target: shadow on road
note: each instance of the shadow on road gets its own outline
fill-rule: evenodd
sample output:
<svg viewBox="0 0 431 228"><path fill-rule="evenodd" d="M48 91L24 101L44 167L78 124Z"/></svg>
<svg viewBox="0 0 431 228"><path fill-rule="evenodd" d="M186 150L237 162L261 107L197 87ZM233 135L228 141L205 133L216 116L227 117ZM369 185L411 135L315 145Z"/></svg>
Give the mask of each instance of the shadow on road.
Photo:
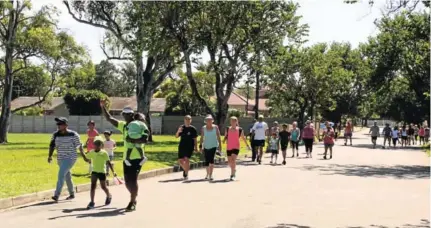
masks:
<svg viewBox="0 0 431 228"><path fill-rule="evenodd" d="M174 178L176 179L161 180L160 179L159 183L167 183L176 182L180 182L184 181L184 178Z"/></svg>
<svg viewBox="0 0 431 228"><path fill-rule="evenodd" d="M386 150L391 151L391 150L394 151L400 150L415 151L422 152L423 150L423 148L421 147L414 147L410 146L404 147L398 146L395 148L391 147L386 149ZM350 147L360 148L373 149L373 145L371 143L369 144L354 144ZM382 145L377 144L376 147L376 149L382 149Z"/></svg>
<svg viewBox="0 0 431 228"><path fill-rule="evenodd" d="M125 214L125 210L122 208L123 209L105 210L97 210L97 212L93 213L91 213L95 210L88 210L88 213L78 214L73 214L69 215L59 216L48 218L48 220L54 220L62 218L71 217L81 218L96 217L110 217L114 216L123 215ZM71 210L77 211L81 211L80 207L79 209L73 209Z"/></svg>
<svg viewBox="0 0 431 228"><path fill-rule="evenodd" d="M21 206L16 208L17 209L22 209L31 207L46 206L58 204L70 202L70 201L63 200L61 201L56 201L58 202L52 201L45 201L33 204Z"/></svg>
<svg viewBox="0 0 431 228"><path fill-rule="evenodd" d="M308 226L293 224L281 223L274 226L270 226L265 228L310 228L312 227Z"/></svg>
<svg viewBox="0 0 431 228"><path fill-rule="evenodd" d="M332 164L327 166L307 165L302 167L298 167L298 169L309 171L314 171L319 170L321 175L342 175L347 176L366 177L370 177L385 178L390 177L398 179L426 179L430 178L430 166L412 165L378 166L364 165L355 165L351 164L347 165Z"/></svg>
<svg viewBox="0 0 431 228"><path fill-rule="evenodd" d="M405 224L401 226L392 227L392 226L377 225L373 224L369 226L353 226L343 227L346 228L429 228L430 226L430 221L426 219L422 219L420 223L421 224Z"/></svg>

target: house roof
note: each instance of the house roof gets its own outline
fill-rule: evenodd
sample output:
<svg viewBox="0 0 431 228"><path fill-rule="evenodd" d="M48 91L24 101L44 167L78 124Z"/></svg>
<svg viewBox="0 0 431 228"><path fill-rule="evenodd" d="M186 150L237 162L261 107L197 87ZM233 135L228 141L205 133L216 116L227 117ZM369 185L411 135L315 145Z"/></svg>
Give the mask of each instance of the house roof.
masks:
<svg viewBox="0 0 431 228"><path fill-rule="evenodd" d="M137 111L137 105L136 96L131 97L110 97L111 105L111 111L121 111L125 107L130 107ZM11 106L12 110L25 106L33 104L37 102L41 98L35 97L18 97L11 102ZM166 98L152 98L150 110L152 112L164 112L166 107ZM45 111L49 111L54 109L60 105L64 104L64 101L62 97L53 97L50 103L45 103L41 106Z"/></svg>
<svg viewBox="0 0 431 228"><path fill-rule="evenodd" d="M120 111L125 107L129 107L135 110L137 110L137 103L136 96L132 96L134 97L110 97L111 105L110 110L113 111ZM150 111L153 112L164 112L166 108L166 99L164 98L152 98L150 106Z"/></svg>
<svg viewBox="0 0 431 228"><path fill-rule="evenodd" d="M11 102L11 108L12 110L26 106L31 105L39 101L42 98L36 97L31 97L23 96L17 98L12 101ZM60 105L64 103L64 101L62 97L53 97L50 102L45 102L41 105L39 106L41 107L45 110L49 111L54 109Z"/></svg>

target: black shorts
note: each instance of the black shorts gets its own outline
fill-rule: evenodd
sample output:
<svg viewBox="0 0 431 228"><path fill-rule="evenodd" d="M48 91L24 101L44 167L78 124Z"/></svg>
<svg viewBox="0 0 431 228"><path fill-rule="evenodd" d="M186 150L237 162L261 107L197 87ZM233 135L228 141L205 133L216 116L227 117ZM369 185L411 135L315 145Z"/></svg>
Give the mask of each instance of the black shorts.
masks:
<svg viewBox="0 0 431 228"><path fill-rule="evenodd" d="M299 145L299 141L291 141L291 147L297 150L298 150Z"/></svg>
<svg viewBox="0 0 431 228"><path fill-rule="evenodd" d="M92 172L91 174L92 178L96 177L98 180L102 181L106 181L106 174L104 173Z"/></svg>
<svg viewBox="0 0 431 228"><path fill-rule="evenodd" d="M402 140L407 140L409 138L406 136L402 136L402 138L401 136Z"/></svg>
<svg viewBox="0 0 431 228"><path fill-rule="evenodd" d="M233 154L237 155L238 157L239 153L239 149L233 149L231 150L227 150L227 156L231 156Z"/></svg>
<svg viewBox="0 0 431 228"><path fill-rule="evenodd" d="M209 166L210 164L214 164L215 155L217 150L217 148L212 148L210 149L204 149L204 153L205 159L204 166Z"/></svg>
<svg viewBox="0 0 431 228"><path fill-rule="evenodd" d="M271 153L274 154L278 154L280 152L277 150L271 150Z"/></svg>
<svg viewBox="0 0 431 228"><path fill-rule="evenodd" d="M178 159L189 158L191 158L193 154L194 148L192 147L179 147L178 150Z"/></svg>
<svg viewBox="0 0 431 228"><path fill-rule="evenodd" d="M255 148L256 147L264 147L265 145L265 140L253 140Z"/></svg>
<svg viewBox="0 0 431 228"><path fill-rule="evenodd" d="M377 136L371 136L372 140L377 140Z"/></svg>
<svg viewBox="0 0 431 228"><path fill-rule="evenodd" d="M135 159L133 160L129 160L129 161L131 164L131 166L127 166L123 160L123 168L124 178L126 182L132 181L136 181L141 170L142 166L138 164L143 160L139 159Z"/></svg>
<svg viewBox="0 0 431 228"><path fill-rule="evenodd" d="M281 150L283 151L287 150L288 144L288 142L284 143L281 143Z"/></svg>

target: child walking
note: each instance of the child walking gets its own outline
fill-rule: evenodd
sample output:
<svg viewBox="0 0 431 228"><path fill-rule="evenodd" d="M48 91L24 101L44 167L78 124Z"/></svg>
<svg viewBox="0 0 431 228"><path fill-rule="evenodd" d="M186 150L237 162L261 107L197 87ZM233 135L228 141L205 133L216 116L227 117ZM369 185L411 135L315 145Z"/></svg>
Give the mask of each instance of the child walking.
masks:
<svg viewBox="0 0 431 228"><path fill-rule="evenodd" d="M279 151L279 139L277 133L278 132L273 132L269 142L269 146L271 153L271 159L270 164L277 164L277 160ZM275 161L273 161L273 160L275 156Z"/></svg>
<svg viewBox="0 0 431 228"><path fill-rule="evenodd" d="M108 154L110 161L112 162L114 159L114 152L116 148L116 143L112 138L111 140L112 131L108 131L108 130L104 132L105 141L104 144L104 148L105 150ZM106 167L106 172L109 177L109 166ZM113 166L114 166L113 162L112 165Z"/></svg>
<svg viewBox="0 0 431 228"><path fill-rule="evenodd" d="M83 154L84 161L90 159L93 165L93 170L91 174L91 187L90 196L91 200L86 209L93 209L95 206L94 197L95 199L95 192L98 180L100 181L101 189L106 193L105 205L109 205L112 200L112 196L109 191L107 187L106 178L106 166L109 166L115 177L116 174L111 163L107 152L103 148L103 139L98 136L93 140L94 145L94 149L85 155Z"/></svg>
<svg viewBox="0 0 431 228"><path fill-rule="evenodd" d="M88 129L87 130L87 142L86 140L87 153L89 152L95 148L94 144L94 140L96 136L99 136L99 134L95 127L95 122L92 120L90 120L87 124ZM90 163L89 166L89 174L93 173L92 172L92 163Z"/></svg>
<svg viewBox="0 0 431 228"><path fill-rule="evenodd" d="M282 164L285 165L286 165L286 159L288 143L290 139L290 133L288 129L288 125L287 124L283 124L282 127L282 131L279 132L280 145L282 152L283 160Z"/></svg>

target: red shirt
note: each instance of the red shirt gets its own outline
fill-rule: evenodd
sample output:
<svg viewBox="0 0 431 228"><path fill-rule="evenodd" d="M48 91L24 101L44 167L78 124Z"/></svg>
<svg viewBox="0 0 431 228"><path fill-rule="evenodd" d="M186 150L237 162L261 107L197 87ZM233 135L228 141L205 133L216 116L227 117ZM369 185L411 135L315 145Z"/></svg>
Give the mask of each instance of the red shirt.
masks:
<svg viewBox="0 0 431 228"><path fill-rule="evenodd" d="M95 149L94 142L94 138L99 135L98 131L96 129L90 130L89 128L87 131L88 141L87 146L87 150L90 151L94 149Z"/></svg>
<svg viewBox="0 0 431 228"><path fill-rule="evenodd" d="M324 136L324 144L334 144L334 132L332 128L329 131L329 133L327 129L326 128L323 132Z"/></svg>
<svg viewBox="0 0 431 228"><path fill-rule="evenodd" d="M307 126L303 129L303 133L302 137L305 139L314 139L314 128Z"/></svg>

